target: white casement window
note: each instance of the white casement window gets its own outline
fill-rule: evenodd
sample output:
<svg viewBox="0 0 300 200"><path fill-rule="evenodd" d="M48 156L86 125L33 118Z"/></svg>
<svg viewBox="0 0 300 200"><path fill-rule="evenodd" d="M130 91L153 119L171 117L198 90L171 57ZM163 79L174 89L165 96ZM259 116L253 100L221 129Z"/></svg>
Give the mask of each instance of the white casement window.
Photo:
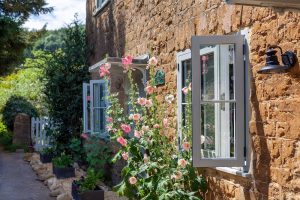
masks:
<svg viewBox="0 0 300 200"><path fill-rule="evenodd" d="M107 99L106 98L108 93L107 86L107 82L104 80L91 80L89 84L84 83L83 86L83 100L84 98L83 107L83 111L84 109L83 116L84 120L83 121L84 128L84 132L95 134L99 136L104 138L108 137L108 134L106 128L106 109L108 105Z"/></svg>
<svg viewBox="0 0 300 200"><path fill-rule="evenodd" d="M178 130L179 136L178 134L179 140L179 146L181 146L184 138L185 137L183 133L183 128L186 124L187 112L186 112L188 102L187 101L186 96L182 91L183 87L188 87L189 83L191 83L191 72L192 68L191 63L191 52L188 48L188 50L181 52L177 54L177 92L178 90L177 97L177 118Z"/></svg>
<svg viewBox="0 0 300 200"><path fill-rule="evenodd" d="M106 5L109 1L110 0L95 0L96 6L96 10L99 10Z"/></svg>
<svg viewBox="0 0 300 200"><path fill-rule="evenodd" d="M244 36L194 36L192 39L192 49L191 53L192 65L192 120L193 142L193 166L198 167L242 167L245 163L245 157L244 152L245 148L245 135L246 131L245 126L246 107L245 98L245 72L243 48ZM184 60L179 60L181 68L182 67L181 71L184 71ZM180 107L182 113L183 106Z"/></svg>

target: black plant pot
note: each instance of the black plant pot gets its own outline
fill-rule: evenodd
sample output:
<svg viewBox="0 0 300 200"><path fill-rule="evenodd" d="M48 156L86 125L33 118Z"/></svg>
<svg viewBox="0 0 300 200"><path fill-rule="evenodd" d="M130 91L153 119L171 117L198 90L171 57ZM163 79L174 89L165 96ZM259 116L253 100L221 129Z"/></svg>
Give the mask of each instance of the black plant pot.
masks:
<svg viewBox="0 0 300 200"><path fill-rule="evenodd" d="M79 187L73 180L72 185L72 195L74 200L104 200L104 191L102 190L98 187L94 190L92 191L88 191L81 193L79 193Z"/></svg>
<svg viewBox="0 0 300 200"><path fill-rule="evenodd" d="M67 178L75 177L75 169L72 167L67 167L63 168L57 167L53 165L53 174L55 174L58 179L62 179Z"/></svg>
<svg viewBox="0 0 300 200"><path fill-rule="evenodd" d="M51 154L40 154L40 159L42 163L50 163L52 161L53 155Z"/></svg>

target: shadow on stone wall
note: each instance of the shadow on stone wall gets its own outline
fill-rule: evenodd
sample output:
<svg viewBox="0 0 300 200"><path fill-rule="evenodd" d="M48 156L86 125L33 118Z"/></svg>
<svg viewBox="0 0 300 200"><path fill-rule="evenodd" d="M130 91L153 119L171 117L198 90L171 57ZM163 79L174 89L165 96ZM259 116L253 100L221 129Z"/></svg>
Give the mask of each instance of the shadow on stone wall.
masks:
<svg viewBox="0 0 300 200"><path fill-rule="evenodd" d="M254 193L257 199L268 199L269 189L269 183L271 182L270 173L270 163L271 159L270 152L268 148L267 138L265 137L264 124L260 108L260 103L257 97L257 89L254 77L251 80L251 97L250 97L252 109L253 114L252 115L250 130L251 135L250 138L250 142L252 150L252 160L250 168L252 168L253 178L254 189Z"/></svg>

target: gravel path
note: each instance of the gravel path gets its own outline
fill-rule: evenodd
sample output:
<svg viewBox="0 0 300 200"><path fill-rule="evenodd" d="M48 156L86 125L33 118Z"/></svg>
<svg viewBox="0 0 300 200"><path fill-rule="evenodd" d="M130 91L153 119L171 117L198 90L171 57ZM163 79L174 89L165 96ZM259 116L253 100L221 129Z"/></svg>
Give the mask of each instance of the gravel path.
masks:
<svg viewBox="0 0 300 200"><path fill-rule="evenodd" d="M43 183L36 180L37 176L36 175L31 168L23 159L23 153L8 153L0 151L0 200L54 200L54 198L49 197L49 191L47 187L43 185Z"/></svg>

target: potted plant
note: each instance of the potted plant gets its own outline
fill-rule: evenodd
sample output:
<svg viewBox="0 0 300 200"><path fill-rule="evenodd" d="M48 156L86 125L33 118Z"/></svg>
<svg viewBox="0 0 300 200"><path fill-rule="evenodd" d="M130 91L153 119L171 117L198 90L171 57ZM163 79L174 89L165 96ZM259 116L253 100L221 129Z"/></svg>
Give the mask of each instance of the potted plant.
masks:
<svg viewBox="0 0 300 200"><path fill-rule="evenodd" d="M49 147L47 147L43 149L40 153L40 159L42 163L50 163L52 161L53 155L53 148Z"/></svg>
<svg viewBox="0 0 300 200"><path fill-rule="evenodd" d="M71 156L67 155L64 153L63 153L58 157L53 158L52 162L53 166L53 172L59 180L61 178L66 178L75 177L75 170L73 166L72 165L72 161Z"/></svg>
<svg viewBox="0 0 300 200"><path fill-rule="evenodd" d="M104 191L100 189L97 185L101 177L99 173L96 173L94 169L88 169L87 174L87 175L85 178L83 177L82 176L80 180L74 180L72 183L72 195L75 200L96 200L94 199L100 200L104 200Z"/></svg>

